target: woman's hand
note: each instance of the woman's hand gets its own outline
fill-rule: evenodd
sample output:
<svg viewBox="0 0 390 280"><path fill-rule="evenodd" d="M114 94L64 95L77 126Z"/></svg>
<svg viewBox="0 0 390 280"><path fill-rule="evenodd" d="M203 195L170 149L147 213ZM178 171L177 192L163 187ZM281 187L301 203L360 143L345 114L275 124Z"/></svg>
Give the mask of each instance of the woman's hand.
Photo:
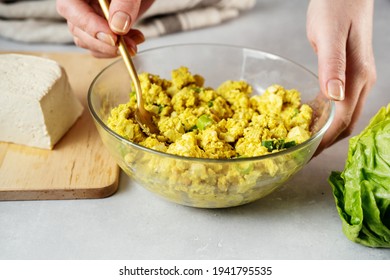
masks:
<svg viewBox="0 0 390 280"><path fill-rule="evenodd" d="M80 47L87 49L96 57L105 58L114 57L118 55L118 46L117 48L118 35L123 35L124 39L130 50L134 55L137 51L137 44L144 42L144 36L139 30L131 29L135 22L150 6L154 0L112 0L109 9L110 17L108 23L101 10L98 0L57 0L57 12L66 19L71 33L73 34L75 44Z"/></svg>
<svg viewBox="0 0 390 280"><path fill-rule="evenodd" d="M316 152L317 155L324 149L351 134L360 114L368 93L376 80L375 64L372 46L373 10L374 0L311 0L307 12L307 36L318 57L318 72L321 91L336 102L336 114L333 122Z"/></svg>

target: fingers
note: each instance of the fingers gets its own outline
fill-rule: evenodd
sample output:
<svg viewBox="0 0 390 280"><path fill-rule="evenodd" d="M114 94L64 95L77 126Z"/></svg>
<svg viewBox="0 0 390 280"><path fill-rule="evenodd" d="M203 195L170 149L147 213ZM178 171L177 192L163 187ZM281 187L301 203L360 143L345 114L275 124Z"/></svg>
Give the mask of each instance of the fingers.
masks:
<svg viewBox="0 0 390 280"><path fill-rule="evenodd" d="M336 102L336 111L334 121L326 133L317 152L318 155L322 150L351 135L360 116L369 93L376 80L376 73L374 57L372 51L368 52L367 55L363 55L363 49L359 50L361 51L351 52L353 55L347 57L348 64L347 65L346 76L348 77L346 85L346 95L345 100ZM367 44L363 44L361 48L365 49Z"/></svg>
<svg viewBox="0 0 390 280"><path fill-rule="evenodd" d="M63 17L67 19L68 23L72 23L72 26L76 27L89 34L94 38L98 32L102 32L113 37L113 40L116 41L116 37L110 29L105 19L99 13L96 6L89 5L86 1L76 0L57 0L57 10Z"/></svg>
<svg viewBox="0 0 390 280"><path fill-rule="evenodd" d="M324 149L331 145L348 126L351 118L352 110L357 102L358 95L349 95L345 96L345 86L347 62L346 47L348 38L349 24L337 24L337 18L333 18L335 14L332 12L331 7L324 7L324 1L315 1L310 5L319 5L314 8L309 6L308 23L307 27L308 37L318 57L318 69L319 83L321 91L324 94L330 99L337 101L335 117L332 124L324 136L322 141L316 152L317 155ZM311 7L315 11L310 11Z"/></svg>
<svg viewBox="0 0 390 280"><path fill-rule="evenodd" d="M350 22L348 18L341 18L337 11L338 7L333 3L326 3L330 1L312 1L309 6L307 24L307 32L309 40L318 56L318 72L321 91L331 99L339 101L345 99L345 92L346 52L346 46L349 34Z"/></svg>
<svg viewBox="0 0 390 280"><path fill-rule="evenodd" d="M125 43L130 51L132 56L134 56L137 52L137 45L143 43L145 40L143 33L136 29L131 29L129 33L127 35L123 36Z"/></svg>
<svg viewBox="0 0 390 280"><path fill-rule="evenodd" d="M319 67L318 71L319 77L319 81L322 92L326 94L331 99L338 101L344 100L345 96L345 81L346 77L345 74L347 65L346 56L346 44L348 36L348 31L343 31L346 33L336 34L332 27L324 27L323 36L318 41L318 63ZM335 41L328 39L333 37Z"/></svg>
<svg viewBox="0 0 390 280"><path fill-rule="evenodd" d="M110 13L109 21L109 25L112 31L119 35L123 35L127 34L138 17L139 11L140 13L141 0L131 0L133 1L125 0L112 0L109 7L109 15Z"/></svg>
<svg viewBox="0 0 390 280"><path fill-rule="evenodd" d="M105 19L100 6L97 0L92 1L88 0L57 0L57 12L64 17L67 21L69 29L73 36L76 45L89 50L94 56L104 58L114 57L118 55L118 35L122 35L133 56L137 50L137 44L143 43L145 39L142 33L138 30L130 29L138 15L139 12L142 12L150 6L153 1L143 1L142 6L140 0L129 1L119 0L112 0L110 4L110 15L109 22Z"/></svg>
<svg viewBox="0 0 390 280"><path fill-rule="evenodd" d="M68 23L69 28L74 36L74 41L76 45L82 48L88 49L95 57L104 58L108 58L117 56L118 49L114 41L113 42L111 37L106 34L102 32L98 32L95 37L77 27L72 25L74 24Z"/></svg>
<svg viewBox="0 0 390 280"><path fill-rule="evenodd" d="M325 149L347 137L350 136L358 120L365 102L369 89L365 87L360 83L355 81L351 81L346 84L347 91L345 100L336 102L336 110L334 119L331 125L325 134L317 150L316 151L315 156L321 153ZM353 94L357 92L361 94Z"/></svg>
<svg viewBox="0 0 390 280"><path fill-rule="evenodd" d="M318 67L319 81L321 90L328 98L336 101L336 110L334 120L324 137L316 152L316 156L324 149L343 139L351 134L359 117L367 97L376 79L375 63L372 48L372 23L373 3L369 1L359 2L361 6L352 1L332 1L312 0L309 5L307 27L308 38L318 56Z"/></svg>
<svg viewBox="0 0 390 280"><path fill-rule="evenodd" d="M117 35L111 31L106 20L102 16L99 8L95 3L90 5L86 1L76 0L57 0L57 10L63 17L67 19L69 29L74 37L75 44L80 47L90 50L93 55L99 57L113 57L117 56L117 48L116 44L117 40Z"/></svg>

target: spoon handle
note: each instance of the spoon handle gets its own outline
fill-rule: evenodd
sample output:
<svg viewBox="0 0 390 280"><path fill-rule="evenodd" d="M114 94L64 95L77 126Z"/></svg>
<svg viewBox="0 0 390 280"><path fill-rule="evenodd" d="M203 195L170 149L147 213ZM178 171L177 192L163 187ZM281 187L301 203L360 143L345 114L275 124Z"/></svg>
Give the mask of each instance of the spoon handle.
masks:
<svg viewBox="0 0 390 280"><path fill-rule="evenodd" d="M128 49L122 36L119 36L119 43L118 47L126 67L130 75L131 80L133 83L137 97L137 104L138 108L144 108L143 100L142 96L142 92L137 72ZM103 13L106 18L108 22L109 19L109 4L107 0L99 0L99 3L103 12Z"/></svg>

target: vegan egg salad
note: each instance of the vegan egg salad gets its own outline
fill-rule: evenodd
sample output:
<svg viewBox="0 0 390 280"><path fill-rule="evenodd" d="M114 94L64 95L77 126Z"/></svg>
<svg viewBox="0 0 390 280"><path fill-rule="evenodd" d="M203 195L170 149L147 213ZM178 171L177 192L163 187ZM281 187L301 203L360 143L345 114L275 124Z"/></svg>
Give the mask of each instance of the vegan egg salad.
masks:
<svg viewBox="0 0 390 280"><path fill-rule="evenodd" d="M187 67L181 67L172 71L170 81L149 73L141 73L139 77L144 98L145 108L158 116L154 119L161 134L149 136L144 133L134 117L137 104L135 92L130 93L129 101L112 109L107 121L108 127L124 138L154 150L183 157L182 161L173 158L134 152L134 150L122 153L128 166L127 171L151 190L180 203L200 207L223 207L227 205L239 205L263 196L289 177L299 165L303 164L297 157L271 158L254 162L242 162L223 164L185 160L186 158L223 159L231 159L253 157L274 153L296 145L305 141L311 137L310 127L312 120L312 108L306 104L301 104L300 93L294 89L286 89L279 85L270 85L261 96L252 94L252 87L246 81L234 81L228 80L215 89L204 86L204 77L191 74ZM142 170L142 176L135 171Z"/></svg>
<svg viewBox="0 0 390 280"><path fill-rule="evenodd" d="M303 142L310 138L311 134L309 129L312 118L312 111L311 107L300 102L300 94L296 89L287 90L279 85L272 85L261 95L252 95L252 87L244 81L227 81L223 83L216 89L204 87L204 79L198 75L192 75L185 66L172 71L172 80L166 80L149 73L143 73L139 77L145 102L145 108L158 116L157 124L160 131L159 135L146 136L134 117L137 104L135 92L131 93L129 102L113 109L107 123L110 128L118 134L125 138L148 148L171 154L188 157L224 159L259 156L279 151Z"/></svg>

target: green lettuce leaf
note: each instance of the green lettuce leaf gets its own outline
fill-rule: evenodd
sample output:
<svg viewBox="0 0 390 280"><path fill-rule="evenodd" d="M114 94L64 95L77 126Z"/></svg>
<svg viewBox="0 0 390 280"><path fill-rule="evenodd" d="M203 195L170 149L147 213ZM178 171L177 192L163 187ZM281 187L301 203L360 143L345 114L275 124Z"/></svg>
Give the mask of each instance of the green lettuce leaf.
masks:
<svg viewBox="0 0 390 280"><path fill-rule="evenodd" d="M349 144L348 157L346 161L344 172L333 171L330 176L328 181L332 187L337 209L342 222L343 233L351 240L366 246L390 248L390 103L387 108L383 107L371 120L368 126L358 135L350 139Z"/></svg>

